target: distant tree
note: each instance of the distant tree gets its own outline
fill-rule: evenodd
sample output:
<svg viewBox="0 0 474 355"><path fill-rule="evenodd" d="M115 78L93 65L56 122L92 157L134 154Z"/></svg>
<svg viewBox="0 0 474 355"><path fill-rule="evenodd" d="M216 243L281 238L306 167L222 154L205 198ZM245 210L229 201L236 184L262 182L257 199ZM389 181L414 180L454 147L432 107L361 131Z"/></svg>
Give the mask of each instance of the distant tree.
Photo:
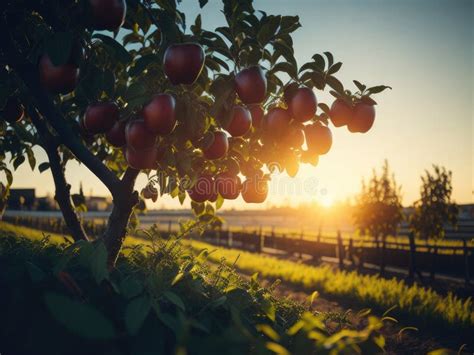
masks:
<svg viewBox="0 0 474 355"><path fill-rule="evenodd" d="M402 219L401 189L396 182L393 174L391 174L387 160L385 160L380 177L374 169L372 178L368 182L362 181L362 189L356 200L356 208L354 212L354 216L355 222L360 232L368 234L377 239L392 234L396 234L398 226Z"/></svg>
<svg viewBox="0 0 474 355"><path fill-rule="evenodd" d="M385 242L387 236L396 234L399 225L403 217L401 199L401 188L397 185L394 175L390 173L389 165L387 160L385 160L380 177L374 169L372 178L366 183L363 179L361 192L356 199L356 207L354 211L354 217L355 223L359 231L363 234L367 234L375 239L377 248L379 247L379 241L382 240L381 267L381 272L383 272L385 266L384 262Z"/></svg>
<svg viewBox="0 0 474 355"><path fill-rule="evenodd" d="M433 238L438 239L444 238L445 234L445 225L448 223L453 226L457 226L458 210L458 206L451 200L452 190L452 172L443 167L433 165L433 174L426 169L425 176L421 176L422 184L420 194L420 199L414 203L414 212L410 218L410 227L416 236L423 239Z"/></svg>

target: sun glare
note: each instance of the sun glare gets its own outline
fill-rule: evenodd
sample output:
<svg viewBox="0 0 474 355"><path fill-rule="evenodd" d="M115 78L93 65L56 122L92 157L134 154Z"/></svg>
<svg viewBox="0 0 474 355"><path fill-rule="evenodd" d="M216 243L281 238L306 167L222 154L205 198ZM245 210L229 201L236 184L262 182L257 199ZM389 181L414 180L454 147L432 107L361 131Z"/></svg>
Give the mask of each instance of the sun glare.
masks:
<svg viewBox="0 0 474 355"><path fill-rule="evenodd" d="M334 201L333 200L331 197L326 195L327 196L323 196L319 201L322 206L326 208L328 208L332 207Z"/></svg>

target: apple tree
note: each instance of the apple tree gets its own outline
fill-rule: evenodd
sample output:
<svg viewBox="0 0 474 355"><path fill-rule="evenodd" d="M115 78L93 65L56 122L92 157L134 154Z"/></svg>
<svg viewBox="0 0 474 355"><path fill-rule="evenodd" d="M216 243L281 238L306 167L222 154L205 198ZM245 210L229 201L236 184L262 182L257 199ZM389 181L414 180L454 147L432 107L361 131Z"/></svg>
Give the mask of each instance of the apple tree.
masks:
<svg viewBox="0 0 474 355"><path fill-rule="evenodd" d="M363 234L367 234L375 240L377 250L380 252L380 264L381 274L385 269L385 260L386 238L391 235L393 236L397 234L398 228L403 219L403 208L402 203L401 188L397 183L394 176L390 171L389 165L386 159L379 176L374 169L372 176L368 182L362 181L362 188L356 200L356 204L353 216L356 225L359 232ZM382 248L378 248L380 240L382 243Z"/></svg>
<svg viewBox="0 0 474 355"><path fill-rule="evenodd" d="M452 172L443 167L433 165L433 172L426 170L425 175L421 177L420 199L414 203L414 211L409 220L411 230L418 237L426 240L430 238L436 239L440 239L444 238L446 225L449 224L453 227L457 227L458 214L459 212L457 204L453 202L451 198L452 192Z"/></svg>
<svg viewBox="0 0 474 355"><path fill-rule="evenodd" d="M276 168L294 177L302 163L317 165L319 156L328 153L332 143L330 121L334 127L346 126L352 132L367 132L375 121L374 95L388 88L384 85L368 87L357 81L355 91L347 90L336 76L342 65L330 52L314 55L310 61L299 66L294 55L292 33L300 27L298 16L273 15L254 9L251 0L224 0L222 11L226 24L211 31L202 27L201 14L190 22L174 0L4 0L0 6L1 45L0 50L0 143L1 169L6 175L1 197L6 197L16 169L26 161L32 169L49 170L54 180L55 197L74 240L89 240L76 213L64 172L69 161L77 160L90 170L109 190L114 202L105 234L101 236L109 254L109 265L113 266L122 245L133 210L141 199L134 183L139 173L148 174L149 184L142 189L141 196L153 200L166 193L184 203L189 195L194 210L201 220L209 222L224 199L236 199L240 194L247 203L262 203L267 196L269 175ZM315 92L327 90L336 98L331 107L318 101ZM37 145L47 153L48 161L38 165L33 149ZM203 8L208 1L200 0L199 5Z"/></svg>

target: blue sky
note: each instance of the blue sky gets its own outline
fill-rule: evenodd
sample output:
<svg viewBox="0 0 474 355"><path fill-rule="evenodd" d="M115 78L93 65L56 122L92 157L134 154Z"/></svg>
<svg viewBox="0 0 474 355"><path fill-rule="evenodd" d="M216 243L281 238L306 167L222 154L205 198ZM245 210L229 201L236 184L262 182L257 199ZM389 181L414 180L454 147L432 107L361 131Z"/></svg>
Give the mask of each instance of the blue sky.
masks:
<svg viewBox="0 0 474 355"><path fill-rule="evenodd" d="M339 74L340 79L350 88L352 79L357 79L369 85L384 84L392 86L393 90L378 95L377 117L373 129L365 135L347 133L345 128L333 130L334 144L328 155L321 158L319 167L304 166L296 180L291 180L284 175L275 177L273 189L267 204L295 203L321 200L332 201L343 200L359 191L361 177L370 175L372 168L381 166L386 157L389 161L398 181L402 186L405 204L409 204L418 198L421 173L433 163L442 165L453 171L454 198L458 202L472 202L474 169L473 162L473 101L474 17L472 0L330 0L321 1L299 0L255 1L255 8L278 14L299 15L302 26L294 35L295 54L300 65L305 62L315 53L330 51L344 64ZM199 9L197 0L184 0L180 8L186 13L188 24L193 22L196 15L201 11L204 27L211 29L223 24L223 15L219 13L222 1L210 0L204 9ZM14 187L36 186L39 194L53 191L52 180L48 172L40 174L24 166L16 173ZM71 165L67 172L73 186L77 188L82 180L86 192L91 190L96 194L106 194L105 188L83 167ZM280 186L303 184L317 181L317 190L296 194ZM176 201L166 198L151 207L165 206L171 208L179 206ZM325 93L317 92L318 100L330 103L332 99ZM226 202L225 206L243 208L244 204L239 200L232 203Z"/></svg>

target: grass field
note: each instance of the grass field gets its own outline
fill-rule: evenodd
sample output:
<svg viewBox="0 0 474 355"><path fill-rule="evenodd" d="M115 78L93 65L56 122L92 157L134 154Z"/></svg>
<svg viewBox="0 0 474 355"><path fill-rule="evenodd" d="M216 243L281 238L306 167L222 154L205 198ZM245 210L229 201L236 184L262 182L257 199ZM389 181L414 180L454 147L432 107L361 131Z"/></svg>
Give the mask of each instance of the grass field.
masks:
<svg viewBox="0 0 474 355"><path fill-rule="evenodd" d="M310 311L308 307L290 300L275 298L271 290L264 288L255 280L246 281L224 264L210 264L204 253L194 256L192 252L177 241L154 238L151 242L129 237L126 243L127 257L121 257L114 270L107 270L107 254L103 243L68 243L62 235L49 234L0 222L0 286L2 293L0 300L0 312L2 319L0 326L0 352L7 354L81 354L86 353L119 354L245 354L324 354L381 353L386 343L380 331L384 324L382 319L369 315L363 328L330 330L326 326L324 314Z"/></svg>
<svg viewBox="0 0 474 355"><path fill-rule="evenodd" d="M372 275L362 275L352 271L336 271L327 266L315 267L262 255L235 250L219 248L202 242L192 241L189 246L199 253L203 248L212 251L209 256L211 260L218 261L225 259L228 264L235 264L241 270L252 273L257 272L264 278L279 279L301 287L310 292L316 290L324 294L355 301L362 305L384 311L390 308L395 307L392 313L413 319L417 318L428 324L434 322L451 327L472 327L474 323L474 316L473 303L471 298L463 300L450 293L446 296L442 296L431 289L415 285L409 286L402 280L392 279L388 280Z"/></svg>
<svg viewBox="0 0 474 355"><path fill-rule="evenodd" d="M325 266L321 267L310 266L291 261L287 261L267 256L229 249L219 248L197 241L183 241L197 253L203 249L213 250L208 257L215 262L224 259L229 266L235 264L240 269L250 273L258 272L262 277L282 280L301 287L311 293L316 290L330 296L339 297L354 301L366 307L371 307L384 311L395 306L392 313L411 318L418 318L426 323L433 322L451 327L472 327L474 323L473 303L470 298L463 300L450 293L446 296L442 296L431 289L415 285L409 286L402 280L380 278L374 275L362 275L355 272L337 271ZM44 233L24 227L19 227L0 222L0 230L38 240L44 237ZM127 237L124 250L126 254L135 246L149 243L141 238ZM64 237L56 234L49 234L51 243L59 243L64 241Z"/></svg>

